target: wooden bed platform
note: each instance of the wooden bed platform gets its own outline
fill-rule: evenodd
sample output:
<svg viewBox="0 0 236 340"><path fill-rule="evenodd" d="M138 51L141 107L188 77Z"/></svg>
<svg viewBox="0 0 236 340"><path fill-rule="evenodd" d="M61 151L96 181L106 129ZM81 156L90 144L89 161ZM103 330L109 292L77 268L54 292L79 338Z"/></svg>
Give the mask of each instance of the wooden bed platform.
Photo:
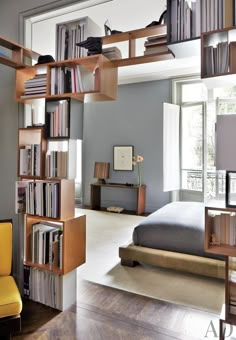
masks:
<svg viewBox="0 0 236 340"><path fill-rule="evenodd" d="M147 247L136 246L132 244L127 245L129 246L123 246L119 247L119 256L121 259L121 264L125 266L134 266L139 263L143 263L177 270L221 279L225 279L225 261L221 260L198 256L156 249L147 248Z"/></svg>

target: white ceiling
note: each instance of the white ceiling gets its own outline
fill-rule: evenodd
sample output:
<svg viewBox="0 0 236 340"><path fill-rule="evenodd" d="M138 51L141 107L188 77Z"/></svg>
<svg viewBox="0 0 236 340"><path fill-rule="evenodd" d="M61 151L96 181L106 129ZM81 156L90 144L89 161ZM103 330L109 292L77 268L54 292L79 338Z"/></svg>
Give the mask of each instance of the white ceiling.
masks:
<svg viewBox="0 0 236 340"><path fill-rule="evenodd" d="M158 20L161 14L166 8L166 0L111 0L102 4L100 0L88 0L75 5L35 17L28 20L26 27L27 36L26 37L26 46L42 54L50 54L55 56L55 27L56 23L78 19L85 16L89 16L93 21L101 27L101 35L104 35L104 24L107 19L111 28L122 31L126 31L143 28L154 20ZM180 58L152 63L123 67L119 67L119 84L145 81L169 78L179 76L200 73L200 52L198 56L192 57ZM137 46L137 54L143 54L143 40L139 39ZM123 56L126 54L127 44L123 43L118 46L121 50Z"/></svg>

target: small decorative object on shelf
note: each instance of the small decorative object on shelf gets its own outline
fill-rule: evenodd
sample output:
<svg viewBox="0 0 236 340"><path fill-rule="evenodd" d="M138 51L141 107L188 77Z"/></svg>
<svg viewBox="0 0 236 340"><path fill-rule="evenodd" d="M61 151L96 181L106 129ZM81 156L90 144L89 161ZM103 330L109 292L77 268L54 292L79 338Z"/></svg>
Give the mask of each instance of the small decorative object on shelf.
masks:
<svg viewBox="0 0 236 340"><path fill-rule="evenodd" d="M108 19L104 24L105 35L108 36L106 35L111 35L119 33L122 33L122 31L114 30L110 30L112 29L108 26L111 24L108 23Z"/></svg>
<svg viewBox="0 0 236 340"><path fill-rule="evenodd" d="M35 65L48 63L52 62L55 62L54 58L50 55L42 55L38 57L38 63Z"/></svg>
<svg viewBox="0 0 236 340"><path fill-rule="evenodd" d="M120 213L125 209L123 207L111 206L107 208L107 211L111 212Z"/></svg>
<svg viewBox="0 0 236 340"><path fill-rule="evenodd" d="M88 37L86 40L75 44L78 46L83 47L87 49L88 49L87 55L89 56L92 55L101 54L102 52L102 41L101 37Z"/></svg>
<svg viewBox="0 0 236 340"><path fill-rule="evenodd" d="M141 166L141 164L139 163L143 162L144 159L143 158L141 155L136 155L138 156L134 156L133 159L133 165L137 165L138 173L138 186L141 186L142 184Z"/></svg>
<svg viewBox="0 0 236 340"><path fill-rule="evenodd" d="M167 10L165 10L161 15L158 21L153 21L145 27L150 27L163 24L166 24L167 20Z"/></svg>

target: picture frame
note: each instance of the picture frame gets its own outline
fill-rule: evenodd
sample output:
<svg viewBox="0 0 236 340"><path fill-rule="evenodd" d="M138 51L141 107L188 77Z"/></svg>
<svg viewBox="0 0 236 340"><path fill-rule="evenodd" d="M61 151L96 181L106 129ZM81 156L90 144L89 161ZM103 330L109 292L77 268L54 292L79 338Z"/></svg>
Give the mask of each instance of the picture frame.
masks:
<svg viewBox="0 0 236 340"><path fill-rule="evenodd" d="M116 145L117 146L113 146L113 169L119 171L132 171L133 169L133 161L134 147L131 145L124 146Z"/></svg>

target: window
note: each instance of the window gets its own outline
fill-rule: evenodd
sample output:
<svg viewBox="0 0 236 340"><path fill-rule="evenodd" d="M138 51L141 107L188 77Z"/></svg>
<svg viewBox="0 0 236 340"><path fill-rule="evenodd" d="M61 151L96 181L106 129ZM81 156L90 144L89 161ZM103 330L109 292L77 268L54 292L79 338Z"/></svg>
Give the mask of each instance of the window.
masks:
<svg viewBox="0 0 236 340"><path fill-rule="evenodd" d="M181 109L180 140L180 163L181 191L185 193L185 198L190 198L193 192L203 199L206 198L221 198L225 193L225 172L216 172L215 163L215 130L216 114L236 114L236 87L208 90L200 79L188 78L190 79L182 79L174 81L174 103L180 105Z"/></svg>
<svg viewBox="0 0 236 340"><path fill-rule="evenodd" d="M191 79L189 80L181 80L176 82L175 100L180 105L181 109L180 140L180 155L181 163L180 167L181 187L181 191L185 193L185 198L188 198L186 192L195 192L198 196L200 201L204 199L204 193L211 197L215 197L216 189L216 174L214 162L215 156L214 152L215 150L215 119L216 115L214 100L208 103L207 101L210 96L204 84L198 79Z"/></svg>

